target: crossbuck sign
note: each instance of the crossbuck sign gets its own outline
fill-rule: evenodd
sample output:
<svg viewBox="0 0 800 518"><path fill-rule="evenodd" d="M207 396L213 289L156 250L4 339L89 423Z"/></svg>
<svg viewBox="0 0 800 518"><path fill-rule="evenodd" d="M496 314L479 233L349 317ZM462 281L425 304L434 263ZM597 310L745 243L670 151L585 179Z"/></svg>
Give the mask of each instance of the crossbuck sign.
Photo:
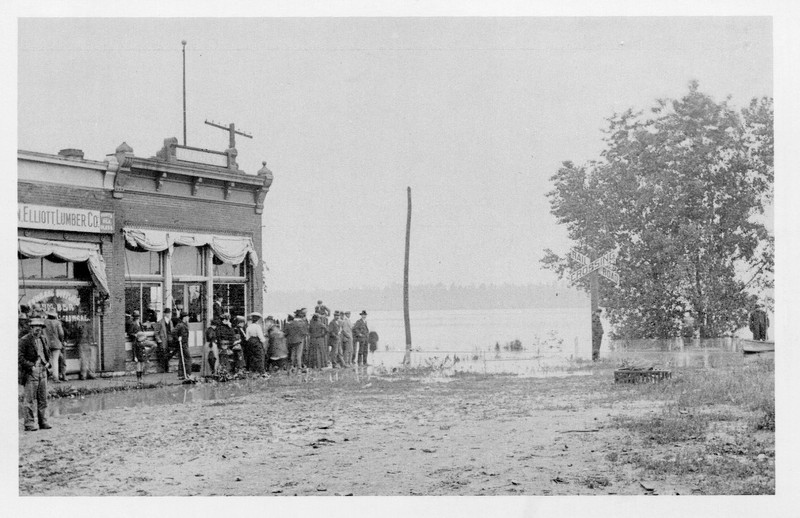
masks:
<svg viewBox="0 0 800 518"><path fill-rule="evenodd" d="M589 257L576 251L571 251L569 257L580 264L581 266L570 274L570 281L574 282L594 271L598 271L598 273L612 282L619 284L620 277L614 270L614 264L618 255L617 251L611 251L592 262Z"/></svg>

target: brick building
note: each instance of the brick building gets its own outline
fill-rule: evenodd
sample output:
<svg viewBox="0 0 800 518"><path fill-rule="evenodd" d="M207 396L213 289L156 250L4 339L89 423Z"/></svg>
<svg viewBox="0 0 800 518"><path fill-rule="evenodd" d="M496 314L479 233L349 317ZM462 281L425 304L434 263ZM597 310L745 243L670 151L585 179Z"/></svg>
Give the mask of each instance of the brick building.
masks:
<svg viewBox="0 0 800 518"><path fill-rule="evenodd" d="M166 307L187 311L190 316L190 351L193 357L202 356L203 332L212 318L214 297L221 296L224 310L238 316L261 310L263 290L262 233L262 216L265 197L272 182L272 174L265 166L254 176L238 169L235 147L219 152L182 146L172 137L154 157L139 158L125 142L103 161L86 160L80 150L64 149L56 155L18 150L18 280L20 304L28 305L35 311L57 311L66 331L67 374L79 371L78 351L74 339L78 325L88 332L96 349L98 371L123 372L131 356L125 333L126 314L139 310L144 324L158 320Z"/></svg>

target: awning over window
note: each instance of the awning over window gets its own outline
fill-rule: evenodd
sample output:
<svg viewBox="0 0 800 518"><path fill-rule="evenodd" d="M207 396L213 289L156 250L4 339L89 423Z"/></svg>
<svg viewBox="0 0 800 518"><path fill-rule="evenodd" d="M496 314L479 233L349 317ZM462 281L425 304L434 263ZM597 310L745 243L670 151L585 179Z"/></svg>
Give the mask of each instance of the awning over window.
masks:
<svg viewBox="0 0 800 518"><path fill-rule="evenodd" d="M236 236L225 236L145 229L123 228L123 232L126 240L131 246L138 247L148 251L159 252L166 250L174 246L192 246L196 247L209 246L217 258L224 263L240 264L247 256L254 267L258 265L258 257L251 238Z"/></svg>
<svg viewBox="0 0 800 518"><path fill-rule="evenodd" d="M97 244L73 242L44 240L26 237L18 237L18 247L19 253L27 257L36 258L52 255L69 262L87 262L90 273L96 286L104 295L108 296L109 292L104 259Z"/></svg>

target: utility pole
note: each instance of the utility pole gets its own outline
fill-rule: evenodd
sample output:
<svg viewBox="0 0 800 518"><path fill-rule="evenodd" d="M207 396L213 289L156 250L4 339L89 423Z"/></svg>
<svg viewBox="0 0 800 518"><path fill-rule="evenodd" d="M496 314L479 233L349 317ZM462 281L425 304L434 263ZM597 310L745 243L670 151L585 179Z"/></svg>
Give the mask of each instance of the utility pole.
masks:
<svg viewBox="0 0 800 518"><path fill-rule="evenodd" d="M187 144L186 117L186 56L185 52L187 41L182 39L182 44L183 48L182 52L183 54L183 145L186 146Z"/></svg>
<svg viewBox="0 0 800 518"><path fill-rule="evenodd" d="M403 290L404 302L404 319L405 325L406 347L403 361L403 365L408 366L411 361L411 336L409 306L409 260L410 238L411 212L412 207L411 196L411 189L409 185L407 189L408 200L405 251L404 282Z"/></svg>

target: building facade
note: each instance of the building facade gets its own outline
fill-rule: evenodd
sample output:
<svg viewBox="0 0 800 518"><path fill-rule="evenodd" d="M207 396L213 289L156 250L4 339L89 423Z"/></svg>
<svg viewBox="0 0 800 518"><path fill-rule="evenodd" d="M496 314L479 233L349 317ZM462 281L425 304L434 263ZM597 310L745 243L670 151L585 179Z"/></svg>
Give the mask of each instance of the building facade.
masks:
<svg viewBox="0 0 800 518"><path fill-rule="evenodd" d="M273 179L265 165L255 176L237 169L235 148L219 152L179 146L172 137L154 157L140 158L125 142L102 161L84 159L81 151L67 148L56 155L19 150L18 155L18 273L19 301L36 312L56 311L64 326L66 341L67 374L78 372L78 350L74 340L79 325L90 331L100 372L125 372L131 349L125 335L126 317L138 309L145 327L161 318L166 307L190 314L190 354L202 356L203 333L213 317L214 298L221 297L223 310L238 316L261 310L263 293L262 216L265 198Z"/></svg>

